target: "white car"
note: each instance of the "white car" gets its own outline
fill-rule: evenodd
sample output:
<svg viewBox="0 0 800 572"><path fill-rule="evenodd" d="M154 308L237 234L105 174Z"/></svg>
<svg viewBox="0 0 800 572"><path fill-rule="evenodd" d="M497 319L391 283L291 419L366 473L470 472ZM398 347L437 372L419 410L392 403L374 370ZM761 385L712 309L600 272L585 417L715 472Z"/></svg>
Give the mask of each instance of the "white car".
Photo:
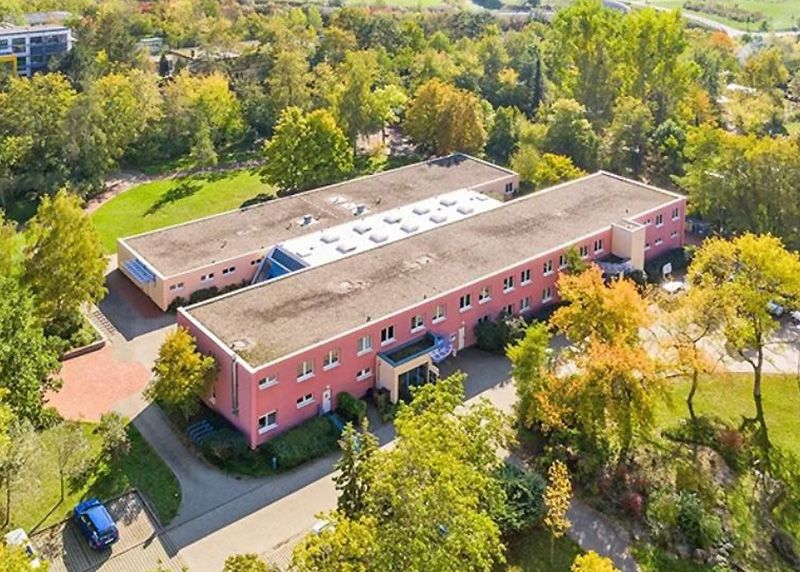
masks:
<svg viewBox="0 0 800 572"><path fill-rule="evenodd" d="M19 547L23 549L30 560L32 568L37 569L41 567L41 561L36 550L23 529L19 528L9 532L4 536L6 545L13 547Z"/></svg>
<svg viewBox="0 0 800 572"><path fill-rule="evenodd" d="M794 310L789 313L790 317L796 324L800 324L800 310Z"/></svg>
<svg viewBox="0 0 800 572"><path fill-rule="evenodd" d="M317 520L312 527L311 531L315 535L319 535L328 528L332 526L331 522L327 520Z"/></svg>
<svg viewBox="0 0 800 572"><path fill-rule="evenodd" d="M686 290L686 284L681 281L670 281L662 283L661 288L666 292L671 295Z"/></svg>
<svg viewBox="0 0 800 572"><path fill-rule="evenodd" d="M771 301L767 303L767 310L769 314L776 318L781 317L785 312L784 307L774 302Z"/></svg>

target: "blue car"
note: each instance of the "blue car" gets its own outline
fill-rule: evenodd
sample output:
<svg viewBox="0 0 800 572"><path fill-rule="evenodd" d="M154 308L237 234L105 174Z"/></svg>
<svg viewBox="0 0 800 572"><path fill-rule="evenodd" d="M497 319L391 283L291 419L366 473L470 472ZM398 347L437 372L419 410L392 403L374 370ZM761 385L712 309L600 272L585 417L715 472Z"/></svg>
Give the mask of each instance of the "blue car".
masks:
<svg viewBox="0 0 800 572"><path fill-rule="evenodd" d="M102 550L119 540L119 532L113 519L101 501L96 498L91 498L78 504L74 509L74 518L81 532L87 539L90 547L95 550Z"/></svg>

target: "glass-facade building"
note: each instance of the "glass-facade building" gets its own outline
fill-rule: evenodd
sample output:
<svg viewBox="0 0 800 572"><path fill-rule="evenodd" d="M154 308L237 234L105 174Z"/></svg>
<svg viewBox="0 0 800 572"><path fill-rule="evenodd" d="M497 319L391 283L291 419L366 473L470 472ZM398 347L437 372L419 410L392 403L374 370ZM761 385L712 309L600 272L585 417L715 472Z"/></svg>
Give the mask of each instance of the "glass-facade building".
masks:
<svg viewBox="0 0 800 572"><path fill-rule="evenodd" d="M69 27L49 25L23 27L19 26L0 26L0 65L12 68L20 76L31 77L34 73L46 71L51 58L59 58L68 52L72 46L72 40Z"/></svg>

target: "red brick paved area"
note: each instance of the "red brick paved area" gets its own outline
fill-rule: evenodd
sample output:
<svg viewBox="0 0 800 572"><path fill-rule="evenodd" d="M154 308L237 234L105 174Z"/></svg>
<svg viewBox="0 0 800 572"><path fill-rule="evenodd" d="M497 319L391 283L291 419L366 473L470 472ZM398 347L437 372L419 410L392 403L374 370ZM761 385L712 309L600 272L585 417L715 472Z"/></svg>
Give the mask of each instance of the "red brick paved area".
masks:
<svg viewBox="0 0 800 572"><path fill-rule="evenodd" d="M101 414L110 411L116 403L143 390L150 378L150 373L141 363L122 361L115 357L113 346L106 346L101 350L68 360L63 364L60 376L64 382L61 391L47 395L48 403L55 407L64 418L76 420L98 421Z"/></svg>

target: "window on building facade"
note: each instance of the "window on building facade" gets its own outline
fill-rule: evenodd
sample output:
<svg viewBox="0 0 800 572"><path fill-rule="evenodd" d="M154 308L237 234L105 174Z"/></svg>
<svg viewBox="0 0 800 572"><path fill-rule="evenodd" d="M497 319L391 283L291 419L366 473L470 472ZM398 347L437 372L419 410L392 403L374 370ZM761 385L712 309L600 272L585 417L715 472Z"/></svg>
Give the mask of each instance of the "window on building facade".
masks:
<svg viewBox="0 0 800 572"><path fill-rule="evenodd" d="M278 381L277 374L272 374L259 380L258 385L260 389L264 389L273 385L277 384Z"/></svg>
<svg viewBox="0 0 800 572"><path fill-rule="evenodd" d="M478 318L477 323L484 323L489 321L490 320L490 316L487 314Z"/></svg>
<svg viewBox="0 0 800 572"><path fill-rule="evenodd" d="M328 351L325 356L323 360L323 369L329 369L336 366L340 365L340 351L337 347Z"/></svg>
<svg viewBox="0 0 800 572"><path fill-rule="evenodd" d="M490 296L490 289L487 285L480 290L478 300L480 304L487 302L491 299Z"/></svg>
<svg viewBox="0 0 800 572"><path fill-rule="evenodd" d="M520 300L520 312L523 312L529 309L531 301L530 296L526 296Z"/></svg>
<svg viewBox="0 0 800 572"><path fill-rule="evenodd" d="M358 355L371 351L372 347L372 342L371 335L366 335L358 339L357 351Z"/></svg>
<svg viewBox="0 0 800 572"><path fill-rule="evenodd" d="M214 273L209 273L201 276L201 282L206 282L213 281L214 277Z"/></svg>
<svg viewBox="0 0 800 572"><path fill-rule="evenodd" d="M170 285L169 289L172 291L176 291L183 290L184 286L184 282L181 282Z"/></svg>
<svg viewBox="0 0 800 572"><path fill-rule="evenodd" d="M649 251L651 248L650 242L645 242L644 250L647 251Z"/></svg>
<svg viewBox="0 0 800 572"><path fill-rule="evenodd" d="M434 310L432 321L433 324L443 321L446 317L446 310L444 305L437 305Z"/></svg>
<svg viewBox="0 0 800 572"><path fill-rule="evenodd" d="M314 402L313 394L309 393L301 397L296 400L297 408L302 408L308 406Z"/></svg>
<svg viewBox="0 0 800 572"><path fill-rule="evenodd" d="M663 214L660 214L655 217L655 223L657 227L659 227L663 226Z"/></svg>
<svg viewBox="0 0 800 572"><path fill-rule="evenodd" d="M654 242L655 246L658 246L662 244L663 243L663 239L659 237L660 238L656 238Z"/></svg>
<svg viewBox="0 0 800 572"><path fill-rule="evenodd" d="M548 276L552 274L553 272L553 264L552 260L547 260L547 261L543 263L543 274L544 276Z"/></svg>
<svg viewBox="0 0 800 572"><path fill-rule="evenodd" d="M505 192L508 193L512 193L513 191L513 182L508 182L510 183L506 183L505 188Z"/></svg>
<svg viewBox="0 0 800 572"><path fill-rule="evenodd" d="M265 415L259 417L258 422L258 430L260 434L264 433L268 431L277 427L277 411L273 410Z"/></svg>
<svg viewBox="0 0 800 572"><path fill-rule="evenodd" d="M422 314L412 316L410 327L411 331L414 332L418 331L424 328L424 318Z"/></svg>
<svg viewBox="0 0 800 572"><path fill-rule="evenodd" d="M263 259L264 258L256 258L258 259L251 260L250 263L252 265L257 265L261 263Z"/></svg>
<svg viewBox="0 0 800 572"><path fill-rule="evenodd" d="M471 306L471 294L465 294L460 297L459 303L459 307L461 311L468 310Z"/></svg>
<svg viewBox="0 0 800 572"><path fill-rule="evenodd" d="M561 254L559 258L559 268L562 269L566 268L567 264L567 258L566 254Z"/></svg>
<svg viewBox="0 0 800 572"><path fill-rule="evenodd" d="M508 316L510 316L514 314L514 305L512 304L508 304L503 308L502 313Z"/></svg>
<svg viewBox="0 0 800 572"><path fill-rule="evenodd" d="M672 220L678 220L680 217L680 209L676 207L672 211Z"/></svg>
<svg viewBox="0 0 800 572"><path fill-rule="evenodd" d="M553 297L552 294L552 287L548 287L543 290L542 298L542 302L547 302L551 301Z"/></svg>
<svg viewBox="0 0 800 572"><path fill-rule="evenodd" d="M230 267L223 269L222 274L225 275L231 274L235 272L236 269L233 265L232 267Z"/></svg>
<svg viewBox="0 0 800 572"><path fill-rule="evenodd" d="M503 291L506 292L510 291L514 289L514 278L513 276L509 276L505 278L504 277L503 286Z"/></svg>
<svg viewBox="0 0 800 572"><path fill-rule="evenodd" d="M381 344L384 345L392 342L395 340L395 336L394 325L391 325L381 330Z"/></svg>
<svg viewBox="0 0 800 572"><path fill-rule="evenodd" d="M579 257L584 258L588 257L588 245L581 245L579 248Z"/></svg>
<svg viewBox="0 0 800 572"><path fill-rule="evenodd" d="M305 360L298 364L297 371L297 381L303 381L310 378L314 376L314 364L313 360Z"/></svg>
<svg viewBox="0 0 800 572"><path fill-rule="evenodd" d="M358 371L356 375L356 380L359 381L366 379L372 376L372 370L369 366Z"/></svg>
<svg viewBox="0 0 800 572"><path fill-rule="evenodd" d="M526 269L520 272L520 282L522 286L531 282L531 274L530 269Z"/></svg>
<svg viewBox="0 0 800 572"><path fill-rule="evenodd" d="M671 238L674 239L678 238L679 233L676 231L672 231L670 235Z"/></svg>
<svg viewBox="0 0 800 572"><path fill-rule="evenodd" d="M603 251L603 239L599 239L594 241L594 253L598 253Z"/></svg>

